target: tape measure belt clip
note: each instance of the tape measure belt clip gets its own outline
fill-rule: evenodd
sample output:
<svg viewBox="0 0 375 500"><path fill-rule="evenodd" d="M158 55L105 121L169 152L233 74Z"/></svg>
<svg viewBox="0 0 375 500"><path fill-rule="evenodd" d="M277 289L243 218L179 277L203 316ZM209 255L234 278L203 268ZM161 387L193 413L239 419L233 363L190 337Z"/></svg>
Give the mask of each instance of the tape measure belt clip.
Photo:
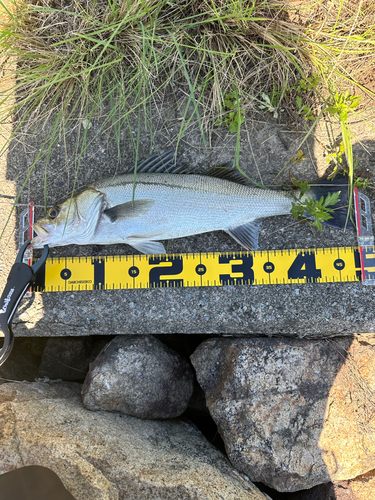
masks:
<svg viewBox="0 0 375 500"><path fill-rule="evenodd" d="M0 328L4 335L3 345L0 349L0 366L4 363L9 356L13 346L14 341L14 337L11 325L12 320L19 304L22 298L25 294L30 286L35 282L37 273L39 272L46 260L48 255L49 249L45 244L41 258L34 264L30 266L24 262L24 255L31 241L27 240L21 247L16 258L15 262L10 271L4 291L0 299Z"/></svg>

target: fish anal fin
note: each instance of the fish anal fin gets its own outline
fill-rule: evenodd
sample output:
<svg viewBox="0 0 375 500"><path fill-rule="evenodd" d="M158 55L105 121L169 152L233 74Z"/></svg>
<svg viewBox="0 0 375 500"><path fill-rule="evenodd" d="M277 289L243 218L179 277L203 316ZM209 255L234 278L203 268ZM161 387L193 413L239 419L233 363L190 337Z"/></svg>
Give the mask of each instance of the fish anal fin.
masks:
<svg viewBox="0 0 375 500"><path fill-rule="evenodd" d="M233 228L226 229L226 232L238 243L248 250L257 250L258 246L258 242L259 234L261 229L262 221L261 219L256 219L252 221L237 227Z"/></svg>
<svg viewBox="0 0 375 500"><path fill-rule="evenodd" d="M133 219L141 216L147 213L150 209L154 202L154 200L150 199L141 199L127 202L104 210L103 214L109 218L112 223L116 221L120 218Z"/></svg>
<svg viewBox="0 0 375 500"><path fill-rule="evenodd" d="M163 244L159 242L148 240L142 240L138 241L136 239L132 240L129 240L125 242L140 252L146 254L166 254L166 252L165 248Z"/></svg>

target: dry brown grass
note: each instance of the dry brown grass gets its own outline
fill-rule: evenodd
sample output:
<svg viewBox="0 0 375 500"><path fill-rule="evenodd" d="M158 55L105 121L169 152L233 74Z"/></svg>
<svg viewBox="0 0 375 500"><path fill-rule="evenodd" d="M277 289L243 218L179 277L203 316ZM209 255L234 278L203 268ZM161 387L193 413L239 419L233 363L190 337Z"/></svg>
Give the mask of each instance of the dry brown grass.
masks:
<svg viewBox="0 0 375 500"><path fill-rule="evenodd" d="M17 61L17 84L10 80L0 98L3 112L0 122L14 121L15 126L28 124L34 128L52 116L56 117L41 154L49 154L58 134L65 134L67 121L90 120L93 115L109 109L104 119L103 129L112 129L116 139L127 122L129 113L138 112L147 113L149 102L158 103L169 89L179 87L187 102L180 137L193 115L204 133L211 130L217 119L228 111L223 104L226 94L235 88L241 99L240 108L251 118L251 112L258 112L266 93L275 109L285 108L293 119L301 119L296 102L298 82L316 72L320 85L299 93L316 117L333 92L355 87L372 98L375 33L375 7L370 1L330 0L285 1L275 0L177 0L173 2L165 0L38 0L0 0L1 21L0 30L0 71L6 72L7 67Z"/></svg>
<svg viewBox="0 0 375 500"><path fill-rule="evenodd" d="M345 80L366 86L372 78L371 72L374 62L374 45L375 7L372 2L280 1L206 0L178 1L174 3L152 0L109 4L105 0L83 2L40 0L29 2L16 0L10 4L17 16L2 25L2 54L6 57L17 56L20 70L18 92L38 94L40 83L48 82L46 89L51 100L57 94L66 101L77 97L79 88L85 87L89 79L90 91L96 99L98 87L103 87L103 75L133 82L129 93L138 94L140 80L147 83L154 90L173 79L187 88L185 65L191 82L196 82L194 90L199 92L202 88L207 108L214 111L221 106L222 97L233 85L240 89L248 105L252 104L262 91L267 93L292 87L295 80L317 70L326 85L340 83L342 87ZM180 46L181 57L176 48L176 42ZM61 72L58 78L52 77Z"/></svg>

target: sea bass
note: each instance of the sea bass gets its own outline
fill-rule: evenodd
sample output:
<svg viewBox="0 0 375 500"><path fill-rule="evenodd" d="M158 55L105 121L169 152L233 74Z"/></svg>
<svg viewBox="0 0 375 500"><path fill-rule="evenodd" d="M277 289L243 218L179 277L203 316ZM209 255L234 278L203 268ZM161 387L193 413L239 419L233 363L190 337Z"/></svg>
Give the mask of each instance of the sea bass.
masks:
<svg viewBox="0 0 375 500"><path fill-rule="evenodd" d="M157 240L169 240L217 230L224 230L241 245L248 250L257 249L262 218L290 214L294 198L286 192L252 187L236 170L216 169L216 177L201 175L177 173L173 151L160 156L154 155L138 166L135 184L133 172L97 181L78 191L73 198L51 208L46 216L35 223L34 228L37 235L32 241L33 248L40 248L47 243L51 247L73 244L83 245L92 244L102 245L120 243L125 243L145 254L166 254L165 246ZM330 183L309 191L305 196L317 197L339 189ZM345 225L346 209L343 215L338 209L328 223L337 227Z"/></svg>

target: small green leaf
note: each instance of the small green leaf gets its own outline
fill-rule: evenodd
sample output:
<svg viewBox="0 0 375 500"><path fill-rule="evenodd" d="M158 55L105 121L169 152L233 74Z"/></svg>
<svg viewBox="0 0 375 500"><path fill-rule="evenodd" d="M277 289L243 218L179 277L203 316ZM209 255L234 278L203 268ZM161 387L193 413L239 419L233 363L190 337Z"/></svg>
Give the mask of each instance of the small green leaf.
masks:
<svg viewBox="0 0 375 500"><path fill-rule="evenodd" d="M358 100L354 100L350 105L350 108L354 109L354 108L358 107L359 103L359 98Z"/></svg>
<svg viewBox="0 0 375 500"><path fill-rule="evenodd" d="M327 111L331 114L335 114L339 111L338 110L337 106L332 106L334 105L330 106L327 109Z"/></svg>
<svg viewBox="0 0 375 500"><path fill-rule="evenodd" d="M305 210L303 205L301 203L295 204L297 203L292 202L292 206L291 213L295 219L297 219L302 216Z"/></svg>
<svg viewBox="0 0 375 500"><path fill-rule="evenodd" d="M340 115L340 121L347 121L348 117L348 112L347 110L343 110Z"/></svg>
<svg viewBox="0 0 375 500"><path fill-rule="evenodd" d="M237 131L237 123L233 121L232 121L229 126L229 129L231 133L233 133Z"/></svg>
<svg viewBox="0 0 375 500"><path fill-rule="evenodd" d="M316 227L320 232L322 228L321 223L332 218L330 214L335 210L327 207L336 205L339 200L340 192L336 192L327 194L327 197L321 196L319 200L315 200L311 198L296 203L292 203L292 208L291 213L296 219L300 216L305 215L313 219L312 225ZM299 185L304 183L294 180Z"/></svg>
<svg viewBox="0 0 375 500"><path fill-rule="evenodd" d="M308 182L305 181L305 182L300 181L295 178L292 177L291 180L292 184L296 186L300 189L300 193L299 198L303 198L302 197L308 190L310 186L309 186ZM301 153L303 157L303 154L301 150L297 152L297 159L300 152Z"/></svg>
<svg viewBox="0 0 375 500"><path fill-rule="evenodd" d="M322 231L322 226L319 220L317 219L315 219L314 223L313 221L313 226L318 227L316 228L320 231Z"/></svg>

